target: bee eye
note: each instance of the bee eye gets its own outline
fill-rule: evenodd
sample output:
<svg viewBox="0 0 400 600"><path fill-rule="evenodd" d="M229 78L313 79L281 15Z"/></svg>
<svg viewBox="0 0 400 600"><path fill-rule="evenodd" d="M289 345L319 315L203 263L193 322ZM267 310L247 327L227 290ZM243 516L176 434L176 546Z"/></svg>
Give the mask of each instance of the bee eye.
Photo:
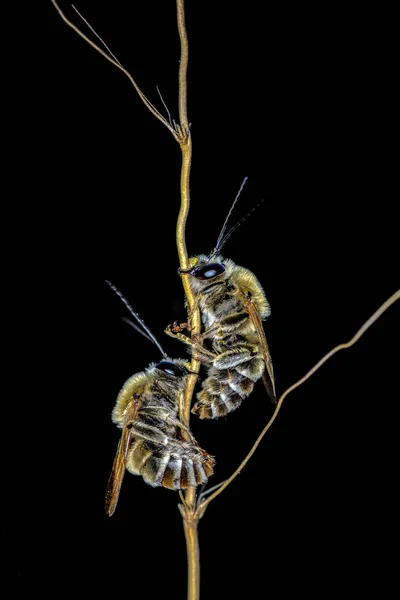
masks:
<svg viewBox="0 0 400 600"><path fill-rule="evenodd" d="M225 269L224 265L217 263L211 263L209 264L194 270L192 273L193 276L200 280L207 280L215 277L223 273Z"/></svg>
<svg viewBox="0 0 400 600"><path fill-rule="evenodd" d="M170 375L178 377L182 377L186 375L186 370L178 365L172 362L168 361L160 361L160 362L156 364L156 368Z"/></svg>

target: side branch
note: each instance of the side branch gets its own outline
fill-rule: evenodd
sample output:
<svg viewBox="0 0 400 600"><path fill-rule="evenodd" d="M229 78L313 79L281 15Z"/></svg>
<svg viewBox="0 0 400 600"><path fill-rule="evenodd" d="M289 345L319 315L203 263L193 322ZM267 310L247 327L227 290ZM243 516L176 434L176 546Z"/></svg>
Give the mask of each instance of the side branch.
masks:
<svg viewBox="0 0 400 600"><path fill-rule="evenodd" d="M232 482L245 466L256 450L262 439L269 429L275 420L286 397L293 391L300 386L306 381L326 362L335 354L340 351L349 348L354 345L376 320L393 304L400 299L400 288L378 308L379 309L366 321L349 342L338 345L330 351L302 378L291 386L283 393L278 402L274 412L271 418L260 434L249 453L241 463L234 473L205 501L201 502L196 511L199 519L203 516L205 510L209 503L219 495Z"/></svg>
<svg viewBox="0 0 400 600"><path fill-rule="evenodd" d="M157 119L163 123L172 134L174 136L175 140L179 142L180 137L179 132L174 130L173 128L145 96L130 73L124 67L105 52L91 40L74 24L67 18L60 8L55 0L50 0L64 22L70 27L92 47L111 63L120 70L128 77L144 104Z"/></svg>

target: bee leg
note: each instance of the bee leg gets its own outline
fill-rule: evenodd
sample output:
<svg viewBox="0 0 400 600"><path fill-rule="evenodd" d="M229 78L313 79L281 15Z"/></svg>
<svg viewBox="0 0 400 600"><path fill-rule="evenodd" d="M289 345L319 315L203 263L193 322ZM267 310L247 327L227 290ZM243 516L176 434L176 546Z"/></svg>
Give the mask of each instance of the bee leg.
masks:
<svg viewBox="0 0 400 600"><path fill-rule="evenodd" d="M158 444L162 444L165 447L168 443L168 438L159 428L137 421L136 423L132 424L131 428L132 436L138 438ZM145 414L145 411L142 412Z"/></svg>
<svg viewBox="0 0 400 600"><path fill-rule="evenodd" d="M178 324L179 323L175 320L173 324L168 326L167 329L170 331L174 334L180 333L185 330L190 332L189 324L186 322Z"/></svg>
<svg viewBox="0 0 400 600"><path fill-rule="evenodd" d="M206 330L201 334L197 334L194 339L199 342L201 342L205 339L214 337L219 334L221 328L219 323L216 325L214 325L207 330Z"/></svg>
<svg viewBox="0 0 400 600"><path fill-rule="evenodd" d="M192 339L187 336L181 333L181 331L180 326L174 324L172 325L167 326L164 332L171 337L176 338L185 343L188 345L192 345Z"/></svg>
<svg viewBox="0 0 400 600"><path fill-rule="evenodd" d="M192 316L194 312L198 309L199 299L195 298L193 307L190 309L188 306L188 321L184 323L178 324L177 320L171 325L168 326L168 329L170 329L175 333L179 333L183 331L184 330L188 330L186 331L191 332L192 327L191 329Z"/></svg>
<svg viewBox="0 0 400 600"><path fill-rule="evenodd" d="M219 355L218 354L207 349L200 343L196 341L192 340L191 341L190 345L192 349L192 353L193 357L203 362L208 364L212 364Z"/></svg>
<svg viewBox="0 0 400 600"><path fill-rule="evenodd" d="M213 362L213 365L216 369L221 370L233 368L249 361L258 353L256 348L244 346L245 347L237 347L231 350L228 350L218 355Z"/></svg>
<svg viewBox="0 0 400 600"><path fill-rule="evenodd" d="M160 407L149 407L145 410L141 411L141 415L146 414L159 419L175 427L177 427L188 434L191 443L198 447L199 445L188 427L185 426L178 418L174 417L164 409Z"/></svg>
<svg viewBox="0 0 400 600"><path fill-rule="evenodd" d="M194 445L198 446L198 444L191 432L180 420L172 416L168 411L161 407L151 406L139 412L141 416L148 414L153 417L158 418L162 421L172 425L172 426L177 427L186 432L190 438L190 440Z"/></svg>
<svg viewBox="0 0 400 600"><path fill-rule="evenodd" d="M167 422L174 426L179 428L186 433L187 433L190 439L191 443L198 447L199 447L199 445L191 432L188 427L187 427L178 419L170 416L167 420Z"/></svg>
<svg viewBox="0 0 400 600"><path fill-rule="evenodd" d="M197 342L198 338L192 339L179 332L174 332L170 325L165 329L165 333L171 337L176 338L192 348L193 352L198 356L199 360L203 360L207 362L213 362L218 355L210 351L203 347L201 343Z"/></svg>

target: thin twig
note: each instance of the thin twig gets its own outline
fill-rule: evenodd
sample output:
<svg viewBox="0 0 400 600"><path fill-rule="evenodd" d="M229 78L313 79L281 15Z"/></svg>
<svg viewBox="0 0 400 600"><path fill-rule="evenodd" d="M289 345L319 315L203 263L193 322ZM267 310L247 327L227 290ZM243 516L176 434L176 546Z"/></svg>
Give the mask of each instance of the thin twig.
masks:
<svg viewBox="0 0 400 600"><path fill-rule="evenodd" d="M187 86L186 77L188 58L188 43L185 25L184 6L183 0L177 0L177 13L178 27L181 43L181 56L179 76L179 109L181 122L179 129L181 133L180 144L182 155L182 163L180 187L181 191L181 204L177 222L176 237L179 262L182 271L188 270L189 264L185 238L185 228L190 205L190 190L189 186L192 155L191 137L187 119ZM187 301L190 325L192 335L200 332L200 313L195 303L195 299L189 281L190 276L182 274L182 281ZM191 402L198 375L193 375L188 378L188 383L182 413L179 418L189 428ZM186 501L188 505L194 508L195 504L195 494L193 490L189 490L186 495ZM200 361L192 358L191 371L198 374L200 367Z"/></svg>
<svg viewBox="0 0 400 600"><path fill-rule="evenodd" d="M182 0L177 0L177 15L178 29L181 46L181 55L179 73L179 112L180 124L184 131L188 133L189 125L187 114L187 78L188 56L188 41L185 22L184 1Z"/></svg>
<svg viewBox="0 0 400 600"><path fill-rule="evenodd" d="M199 494L198 499L198 507L201 503L203 498L210 494L211 493L215 490L222 486L225 482L225 480L222 481L208 489L203 492Z"/></svg>
<svg viewBox="0 0 400 600"><path fill-rule="evenodd" d="M189 185L192 154L191 136L187 114L187 84L188 42L185 21L184 0L176 0L178 28L181 46L181 55L179 73L179 111L180 125L176 128L180 136L179 141L182 153L182 162L180 188L181 192L181 205L177 221L176 236L178 254L181 271L187 271L189 267L189 260L186 247L185 230L190 204L190 189ZM188 571L188 600L198 600L200 596L200 559L197 528L198 520L196 513L196 488L189 488L185 495L185 504L179 506L182 515L187 549ZM189 275L182 274L182 281L187 302L188 314L188 320L192 336L200 332L201 323L199 310L189 283ZM180 419L189 429L191 403L201 362L192 357L191 364L191 370L194 374L189 376L184 399L180 414Z"/></svg>
<svg viewBox="0 0 400 600"><path fill-rule="evenodd" d="M188 577L187 600L199 600L200 596L200 557L197 532L198 520L195 514L192 510L187 510L183 509L182 505L179 505L180 511L182 515L187 550L188 568Z"/></svg>
<svg viewBox="0 0 400 600"><path fill-rule="evenodd" d="M178 132L174 130L166 120L145 96L130 73L117 61L105 52L91 40L74 24L67 18L60 8L55 0L50 0L65 23L70 27L91 46L110 62L125 74L129 79L143 102L153 115L164 124L178 142L180 137Z"/></svg>
<svg viewBox="0 0 400 600"><path fill-rule="evenodd" d="M228 485L232 482L245 466L256 450L262 439L269 429L275 420L286 397L293 391L300 386L306 381L326 362L335 354L340 351L353 346L368 329L390 306L400 299L400 288L391 297L385 301L375 313L366 321L349 342L338 345L330 351L302 378L291 386L283 393L278 402L274 412L271 418L258 437L251 450L236 470L224 483L219 489L206 500L199 505L197 512L199 520L203 515L205 510L209 503L225 490Z"/></svg>

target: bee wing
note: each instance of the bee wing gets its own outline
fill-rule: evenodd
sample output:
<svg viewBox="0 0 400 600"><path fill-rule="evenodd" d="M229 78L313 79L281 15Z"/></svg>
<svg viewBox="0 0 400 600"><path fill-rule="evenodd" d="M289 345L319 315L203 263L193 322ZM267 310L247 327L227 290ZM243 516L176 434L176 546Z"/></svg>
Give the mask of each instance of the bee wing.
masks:
<svg viewBox="0 0 400 600"><path fill-rule="evenodd" d="M258 335L260 341L262 353L266 367L266 371L264 373L262 378L268 394L274 404L278 403L277 402L275 390L275 385L272 361L262 322L257 309L255 305L251 299L247 299L247 308L249 315Z"/></svg>
<svg viewBox="0 0 400 600"><path fill-rule="evenodd" d="M138 409L138 405L137 401L132 400L127 409L126 415L122 432L119 442L110 477L109 478L106 490L105 510L108 516L112 516L116 508L118 502L120 491L125 473L128 451L132 435L131 429L129 425L136 417Z"/></svg>

